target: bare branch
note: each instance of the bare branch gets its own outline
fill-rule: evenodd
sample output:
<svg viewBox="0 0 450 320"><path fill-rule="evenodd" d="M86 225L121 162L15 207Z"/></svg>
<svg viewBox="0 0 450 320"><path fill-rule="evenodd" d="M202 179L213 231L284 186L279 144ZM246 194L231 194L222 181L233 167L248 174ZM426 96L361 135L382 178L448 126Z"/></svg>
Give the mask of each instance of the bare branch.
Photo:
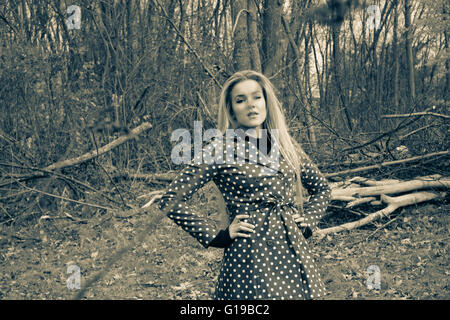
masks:
<svg viewBox="0 0 450 320"><path fill-rule="evenodd" d="M151 128L153 126L149 123L145 122L139 126L134 129L127 135L122 136L102 147L97 150L93 150L78 157L58 162L44 168L44 170L49 171L79 164L89 160L107 152L129 140L134 138L141 133Z"/></svg>
<svg viewBox="0 0 450 320"><path fill-rule="evenodd" d="M378 164L359 168L351 169L333 173L327 173L323 175L326 177L333 177L342 175L346 175L352 173L360 172L365 171L376 169L387 166L395 165L397 164L411 162L419 160L431 158L441 156L449 155L450 151L440 151L442 152L438 152L420 156L413 157L406 159L391 161Z"/></svg>
<svg viewBox="0 0 450 320"><path fill-rule="evenodd" d="M425 112L419 112L407 114L398 114L388 115L384 115L380 118L403 118L407 117L424 116L428 115L432 116L439 117L446 119L450 119L450 116L433 112L429 112L423 111Z"/></svg>
<svg viewBox="0 0 450 320"><path fill-rule="evenodd" d="M335 233L347 230L351 230L367 224L385 216L388 216L396 210L401 207L402 207L438 198L443 198L446 193L440 194L429 192L419 192L417 193L409 194L397 197L389 197L385 195L382 196L382 201L389 205L383 209L369 215L359 220L353 222L347 223L334 227L324 229L316 230L313 234L319 236L320 239L328 234Z"/></svg>

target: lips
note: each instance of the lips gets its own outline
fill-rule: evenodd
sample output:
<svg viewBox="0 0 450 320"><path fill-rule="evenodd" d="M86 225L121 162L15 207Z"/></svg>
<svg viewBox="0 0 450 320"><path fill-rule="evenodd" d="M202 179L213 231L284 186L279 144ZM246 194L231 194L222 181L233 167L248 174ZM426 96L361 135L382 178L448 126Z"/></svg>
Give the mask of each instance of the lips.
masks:
<svg viewBox="0 0 450 320"><path fill-rule="evenodd" d="M255 112L252 112L248 113L248 115L249 117L258 115L259 114Z"/></svg>

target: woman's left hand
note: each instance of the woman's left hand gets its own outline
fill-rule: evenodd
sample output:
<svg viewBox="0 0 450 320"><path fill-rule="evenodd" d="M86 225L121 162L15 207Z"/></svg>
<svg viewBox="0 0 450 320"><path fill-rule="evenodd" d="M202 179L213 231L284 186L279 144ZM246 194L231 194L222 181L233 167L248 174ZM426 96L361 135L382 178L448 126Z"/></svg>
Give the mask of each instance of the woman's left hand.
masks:
<svg viewBox="0 0 450 320"><path fill-rule="evenodd" d="M304 223L305 218L300 215L300 214L297 213L292 215L292 216L294 219L294 220L297 224L300 223L300 226L303 227L307 227L307 225L308 224Z"/></svg>

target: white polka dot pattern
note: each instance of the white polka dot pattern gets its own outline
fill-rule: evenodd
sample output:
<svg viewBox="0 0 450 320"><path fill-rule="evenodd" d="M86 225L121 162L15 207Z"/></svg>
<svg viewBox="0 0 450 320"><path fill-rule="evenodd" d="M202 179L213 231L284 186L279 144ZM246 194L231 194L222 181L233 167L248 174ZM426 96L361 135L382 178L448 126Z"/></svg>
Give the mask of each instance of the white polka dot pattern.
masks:
<svg viewBox="0 0 450 320"><path fill-rule="evenodd" d="M194 159L169 186L160 201L160 209L167 213L168 217L197 239L206 248L219 232L211 220L197 216L185 202L200 188L212 179L223 195L231 221L236 215L245 213L251 217L245 221L255 225L255 231L250 238L236 238L225 250L215 294L215 299L313 299L325 295L325 289L315 265L312 252L299 227L295 223L292 214L299 212L294 203L295 190L295 175L281 155L279 169L268 174L267 166L255 158L256 147L251 143L245 142L239 135L231 143L235 144L221 150L225 160L227 151L236 152L237 145L245 145L246 152L250 154L244 162L235 160L224 163L202 163L199 158ZM313 230L325 212L330 198L330 189L326 180L312 163L304 163L301 172L301 183L311 195L309 200L304 206L304 217L309 229ZM214 142L204 148L209 152L216 146Z"/></svg>

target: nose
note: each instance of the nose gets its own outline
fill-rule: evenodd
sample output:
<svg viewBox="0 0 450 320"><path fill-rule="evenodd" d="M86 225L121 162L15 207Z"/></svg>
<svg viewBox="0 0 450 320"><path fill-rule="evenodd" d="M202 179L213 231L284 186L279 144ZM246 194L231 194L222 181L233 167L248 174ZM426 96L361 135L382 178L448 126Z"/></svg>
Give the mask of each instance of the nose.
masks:
<svg viewBox="0 0 450 320"><path fill-rule="evenodd" d="M247 105L250 110L252 110L256 109L256 100L252 98L250 98L249 100L248 98L248 102Z"/></svg>

